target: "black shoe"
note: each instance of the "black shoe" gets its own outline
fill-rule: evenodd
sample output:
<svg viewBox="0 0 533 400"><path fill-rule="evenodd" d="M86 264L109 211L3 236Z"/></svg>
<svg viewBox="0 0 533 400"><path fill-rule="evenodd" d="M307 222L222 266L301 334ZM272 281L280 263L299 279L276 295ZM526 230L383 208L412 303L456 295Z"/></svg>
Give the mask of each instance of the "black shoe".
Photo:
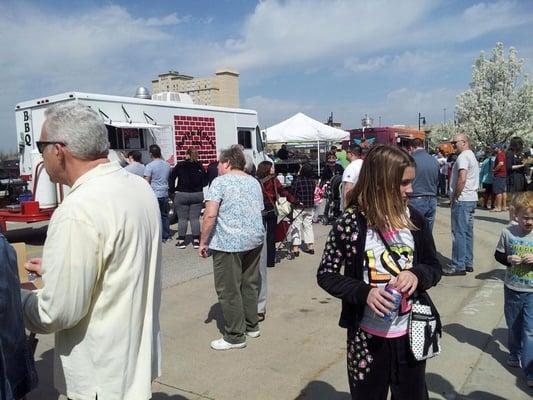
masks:
<svg viewBox="0 0 533 400"><path fill-rule="evenodd" d="M258 322L261 322L265 320L265 313L259 313L257 314L258 320Z"/></svg>
<svg viewBox="0 0 533 400"><path fill-rule="evenodd" d="M466 267L465 270L467 273L472 273L474 271L473 267Z"/></svg>
<svg viewBox="0 0 533 400"><path fill-rule="evenodd" d="M274 268L275 266L275 264L271 265L267 265L267 268Z"/></svg>
<svg viewBox="0 0 533 400"><path fill-rule="evenodd" d="M308 249L304 251L305 253L309 254L314 255L315 253L314 249Z"/></svg>
<svg viewBox="0 0 533 400"><path fill-rule="evenodd" d="M466 275L466 271L464 270L457 270L453 268L449 267L445 267L443 268L442 269L442 275L447 276L464 276Z"/></svg>

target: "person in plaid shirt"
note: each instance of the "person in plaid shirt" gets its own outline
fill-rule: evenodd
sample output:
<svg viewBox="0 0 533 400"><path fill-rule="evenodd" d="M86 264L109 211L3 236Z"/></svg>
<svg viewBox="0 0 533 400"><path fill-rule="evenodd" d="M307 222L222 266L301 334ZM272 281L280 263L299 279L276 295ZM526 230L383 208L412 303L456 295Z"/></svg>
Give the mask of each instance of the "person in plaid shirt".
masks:
<svg viewBox="0 0 533 400"><path fill-rule="evenodd" d="M299 256L299 252L302 241L306 244L306 251L310 254L314 254L314 236L312 224L312 220L314 211L314 194L316 183L312 166L307 163L302 165L299 174L291 186L291 190L297 201L293 212L294 220L290 231L292 235L292 242L293 246L292 250L294 258Z"/></svg>

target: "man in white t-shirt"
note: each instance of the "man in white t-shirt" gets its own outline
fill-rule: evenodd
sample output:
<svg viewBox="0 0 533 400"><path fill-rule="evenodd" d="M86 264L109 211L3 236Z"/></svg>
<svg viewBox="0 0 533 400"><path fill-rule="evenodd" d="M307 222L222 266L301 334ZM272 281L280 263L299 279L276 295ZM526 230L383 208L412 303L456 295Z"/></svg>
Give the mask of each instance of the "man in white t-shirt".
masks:
<svg viewBox="0 0 533 400"><path fill-rule="evenodd" d="M363 163L362 154L362 150L361 146L353 144L348 148L346 157L350 162L343 172L342 181L342 196L341 198L342 202L341 206L343 210L346 203L347 205L347 195L350 190L354 187L358 180L361 169Z"/></svg>
<svg viewBox="0 0 533 400"><path fill-rule="evenodd" d="M478 198L479 176L480 171L478 162L474 154L470 148L470 142L468 137L463 134L459 134L454 137L452 143L459 154L456 161L453 166L450 182L451 218L452 240L452 264L443 268L442 273L447 276L464 275L468 272L473 272L473 232L474 212L477 205Z"/></svg>

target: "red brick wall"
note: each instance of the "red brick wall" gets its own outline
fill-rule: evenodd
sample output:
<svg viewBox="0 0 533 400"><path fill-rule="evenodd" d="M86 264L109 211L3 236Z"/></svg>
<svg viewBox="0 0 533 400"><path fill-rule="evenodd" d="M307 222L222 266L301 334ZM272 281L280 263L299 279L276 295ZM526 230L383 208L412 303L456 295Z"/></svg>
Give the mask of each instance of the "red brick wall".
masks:
<svg viewBox="0 0 533 400"><path fill-rule="evenodd" d="M187 150L192 148L198 150L199 154L199 160L206 166L211 162L217 160L215 126L215 118L209 117L193 117L189 116L175 115L174 120L175 139L176 149L177 161L183 160Z"/></svg>

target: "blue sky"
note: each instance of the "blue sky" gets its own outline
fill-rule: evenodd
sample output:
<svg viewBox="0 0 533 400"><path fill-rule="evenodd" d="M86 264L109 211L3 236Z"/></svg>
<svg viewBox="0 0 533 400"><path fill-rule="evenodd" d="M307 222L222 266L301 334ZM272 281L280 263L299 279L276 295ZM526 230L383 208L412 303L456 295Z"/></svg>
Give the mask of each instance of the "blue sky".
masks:
<svg viewBox="0 0 533 400"><path fill-rule="evenodd" d="M360 127L360 120L366 113L384 125L396 124L417 125L419 111L431 124L443 122L445 107L448 121L452 118L457 95L468 87L473 62L481 50L490 51L498 41L517 48L519 56L525 60L525 71L533 73L533 1L393 0L297 0L275 1L228 0L80 1L21 1L1 0L0 5L0 150L16 149L14 107L17 102L71 90L131 96L138 85L150 86L151 79L170 69L196 76L212 75L218 67L230 67L241 72L240 89L241 107L257 109L262 126L272 125L300 111L324 122L330 113L346 128Z"/></svg>

